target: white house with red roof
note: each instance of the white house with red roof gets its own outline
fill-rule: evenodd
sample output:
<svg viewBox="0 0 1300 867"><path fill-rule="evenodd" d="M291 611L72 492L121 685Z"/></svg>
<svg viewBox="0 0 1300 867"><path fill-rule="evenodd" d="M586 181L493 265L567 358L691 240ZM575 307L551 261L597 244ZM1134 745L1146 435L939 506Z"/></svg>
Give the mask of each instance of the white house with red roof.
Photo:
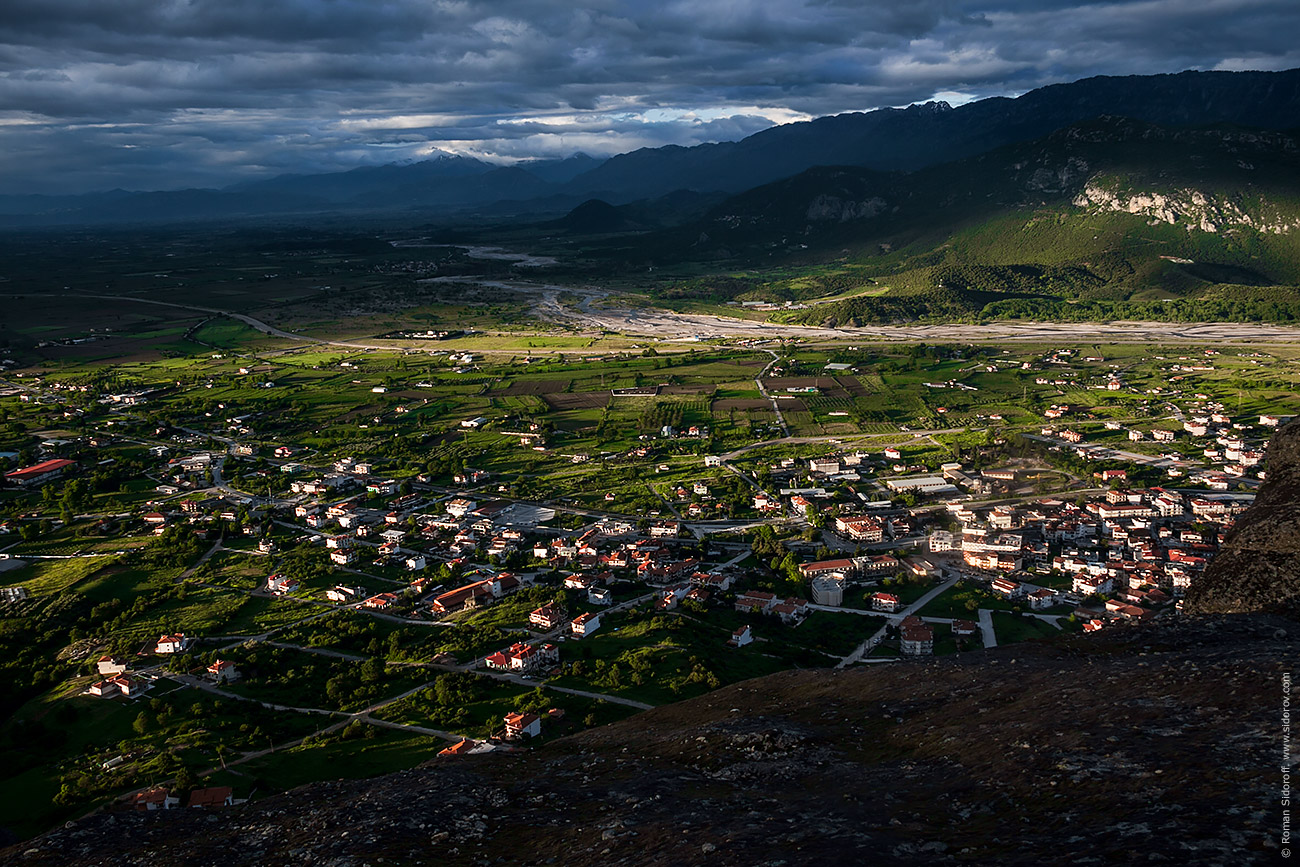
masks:
<svg viewBox="0 0 1300 867"><path fill-rule="evenodd" d="M514 712L504 717L506 739L517 740L526 737L535 737L541 734L541 718L535 714Z"/></svg>
<svg viewBox="0 0 1300 867"><path fill-rule="evenodd" d="M156 787L136 794L133 800L134 809L138 811L150 811L171 809L179 805L180 799L170 794L165 787Z"/></svg>
<svg viewBox="0 0 1300 867"><path fill-rule="evenodd" d="M235 802L232 787L209 787L207 788L195 789L191 791L185 805L190 808L208 808L232 806Z"/></svg>
<svg viewBox="0 0 1300 867"><path fill-rule="evenodd" d="M101 696L118 694L120 689L113 683L111 679L94 682L87 690L90 695L102 697Z"/></svg>
<svg viewBox="0 0 1300 867"><path fill-rule="evenodd" d="M128 668L127 662L123 659L114 655L103 655L97 662L97 670L100 675L109 676L121 674L126 672Z"/></svg>
<svg viewBox="0 0 1300 867"><path fill-rule="evenodd" d="M735 602L735 610L742 612L748 612L765 613L773 607L779 601L773 592L750 590L738 596Z"/></svg>
<svg viewBox="0 0 1300 867"><path fill-rule="evenodd" d="M896 612L901 606L901 600L896 595L883 592L877 592L871 596L871 605L873 610L888 612Z"/></svg>
<svg viewBox="0 0 1300 867"><path fill-rule="evenodd" d="M900 647L904 655L924 655L933 653L933 645L934 631L932 626L915 616L910 616L903 619L900 625Z"/></svg>
<svg viewBox="0 0 1300 867"><path fill-rule="evenodd" d="M540 607L531 612L529 616L530 625L545 630L550 630L556 627L564 619L565 613L561 607L552 601Z"/></svg>
<svg viewBox="0 0 1300 867"><path fill-rule="evenodd" d="M362 604L364 608L383 610L394 606L398 601L398 596L390 592L383 592L367 598Z"/></svg>
<svg viewBox="0 0 1300 867"><path fill-rule="evenodd" d="M487 656L484 661L487 668L495 670L508 671L516 673L526 673L548 664L553 664L559 660L559 651L553 644L529 645L525 643L516 643L507 649Z"/></svg>
<svg viewBox="0 0 1300 867"><path fill-rule="evenodd" d="M880 522L872 518L866 517L852 518L836 517L835 522L836 532L851 540L870 544L882 542L884 529Z"/></svg>
<svg viewBox="0 0 1300 867"><path fill-rule="evenodd" d="M442 750L437 754L439 757L446 756L457 756L470 754L474 750L477 745L472 739L465 738L452 745Z"/></svg>
<svg viewBox="0 0 1300 867"><path fill-rule="evenodd" d="M208 666L207 671L209 677L216 683L231 682L239 679L240 674L236 666L233 662L226 660L217 660Z"/></svg>
<svg viewBox="0 0 1300 867"><path fill-rule="evenodd" d="M788 597L769 608L770 613L778 617L787 625L798 625L809 613L807 600L792 597Z"/></svg>
<svg viewBox="0 0 1300 867"><path fill-rule="evenodd" d="M812 578L823 574L840 573L847 575L855 572L857 568L853 560L846 558L833 559L800 564L799 569L802 576L806 578Z"/></svg>
<svg viewBox="0 0 1300 867"><path fill-rule="evenodd" d="M300 585L297 580L287 575L281 574L273 574L267 578L267 591L273 595L280 596L290 594L297 591ZM340 550L333 553L340 553ZM349 549L346 553L351 553Z"/></svg>
<svg viewBox="0 0 1300 867"><path fill-rule="evenodd" d="M792 510L796 513L802 515L807 516L810 511L815 511L815 507L813 503L801 495L794 495L790 502Z"/></svg>
<svg viewBox="0 0 1300 867"><path fill-rule="evenodd" d="M727 645L734 647L742 647L752 643L753 639L751 627L748 625L743 625L734 631Z"/></svg>
<svg viewBox="0 0 1300 867"><path fill-rule="evenodd" d="M564 589L577 590L586 590L596 585L596 580L592 576L580 573L577 573L566 576L563 583Z"/></svg>
<svg viewBox="0 0 1300 867"><path fill-rule="evenodd" d="M973 621L961 619L953 619L951 626L952 633L955 639L962 639L971 638L975 636L978 630L977 624Z"/></svg>
<svg viewBox="0 0 1300 867"><path fill-rule="evenodd" d="M991 582L990 589L994 594L1007 599L1015 599L1025 595L1025 589L1021 583L1004 577L997 577Z"/></svg>
<svg viewBox="0 0 1300 867"><path fill-rule="evenodd" d="M585 637L594 633L600 626L600 617L599 613L593 612L588 612L580 615L572 621L571 626L572 634L576 637Z"/></svg>
<svg viewBox="0 0 1300 867"><path fill-rule="evenodd" d="M123 674L112 678L111 682L115 685L121 694L128 697L133 697L143 692L148 686L147 682L139 678L127 674Z"/></svg>
<svg viewBox="0 0 1300 867"><path fill-rule="evenodd" d="M188 638L182 633L177 633L173 635L169 634L162 635L156 644L154 652L158 654L173 654L183 652L191 645L192 640Z"/></svg>
<svg viewBox="0 0 1300 867"><path fill-rule="evenodd" d="M1040 588L1030 593L1027 598L1031 609L1039 610L1051 607L1056 604L1058 600L1058 596L1057 592L1049 588Z"/></svg>

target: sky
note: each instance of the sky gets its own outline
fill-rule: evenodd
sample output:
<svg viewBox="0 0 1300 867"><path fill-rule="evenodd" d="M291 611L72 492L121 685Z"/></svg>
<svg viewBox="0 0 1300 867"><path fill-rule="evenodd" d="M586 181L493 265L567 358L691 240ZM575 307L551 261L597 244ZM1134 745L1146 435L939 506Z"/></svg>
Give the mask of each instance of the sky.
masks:
<svg viewBox="0 0 1300 867"><path fill-rule="evenodd" d="M738 139L771 125L942 98L955 104L1095 75L1150 74L1188 69L1273 70L1300 67L1300 0L689 0L574 3L546 0L5 0L0 3L0 193L74 193L94 190L208 187L285 173L337 171L452 152L502 163L583 152L602 157L642 148Z"/></svg>

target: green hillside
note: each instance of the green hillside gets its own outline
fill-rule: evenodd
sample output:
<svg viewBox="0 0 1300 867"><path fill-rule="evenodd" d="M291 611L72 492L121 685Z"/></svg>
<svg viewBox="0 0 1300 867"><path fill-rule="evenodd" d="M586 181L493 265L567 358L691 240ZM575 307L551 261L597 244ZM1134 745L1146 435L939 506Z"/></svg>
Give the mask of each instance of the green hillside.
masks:
<svg viewBox="0 0 1300 867"><path fill-rule="evenodd" d="M859 324L901 321L1005 318L1209 320L1300 320L1300 155L1290 134L1234 129L1167 129L1118 118L1104 118L1067 128L1037 142L1003 148L973 158L908 174L826 166L733 197L685 227L620 241L605 257L699 263L715 274L661 282L650 293L661 304L763 301L795 305L777 318L804 323Z"/></svg>

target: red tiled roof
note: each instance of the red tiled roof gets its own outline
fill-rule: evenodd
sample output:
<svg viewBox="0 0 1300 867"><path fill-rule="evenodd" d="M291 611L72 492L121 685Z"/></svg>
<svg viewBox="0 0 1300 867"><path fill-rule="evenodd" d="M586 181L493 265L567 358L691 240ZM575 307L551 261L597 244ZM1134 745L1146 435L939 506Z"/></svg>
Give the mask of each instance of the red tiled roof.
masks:
<svg viewBox="0 0 1300 867"><path fill-rule="evenodd" d="M902 626L901 633L902 639L906 641L929 641L933 639L933 630L930 624L923 623L906 623Z"/></svg>
<svg viewBox="0 0 1300 867"><path fill-rule="evenodd" d="M466 738L442 750L437 754L440 756L452 756L465 754L470 752L476 745L474 741Z"/></svg>
<svg viewBox="0 0 1300 867"><path fill-rule="evenodd" d="M188 807L198 807L221 806L225 805L226 800L232 796L232 787L210 787L212 788L196 789L191 792L187 803Z"/></svg>
<svg viewBox="0 0 1300 867"><path fill-rule="evenodd" d="M75 464L75 461L64 459L52 459L31 466L6 473L6 478L21 480L60 470Z"/></svg>
<svg viewBox="0 0 1300 867"><path fill-rule="evenodd" d="M135 805L142 805L150 803L163 804L168 795L168 790L164 787L157 787L136 794L134 800Z"/></svg>

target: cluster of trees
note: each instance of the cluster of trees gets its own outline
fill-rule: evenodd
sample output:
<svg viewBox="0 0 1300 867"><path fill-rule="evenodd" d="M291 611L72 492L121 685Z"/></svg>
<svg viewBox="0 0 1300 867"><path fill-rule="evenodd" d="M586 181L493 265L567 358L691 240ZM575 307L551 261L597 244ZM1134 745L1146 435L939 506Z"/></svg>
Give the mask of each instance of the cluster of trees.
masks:
<svg viewBox="0 0 1300 867"><path fill-rule="evenodd" d="M1019 264L1015 265L941 264L915 272L913 281L902 280L892 294L854 297L795 314L795 320L812 324L853 325L919 320L979 322L1010 319L1065 321L1144 320L1174 322L1228 321L1241 322L1300 322L1300 291L1293 287L1216 286L1181 298L1149 300L1125 300L1134 290L1135 270L1130 262L1105 260L1082 265Z"/></svg>
<svg viewBox="0 0 1300 867"><path fill-rule="evenodd" d="M352 710L372 704L389 694L389 684L393 678L384 659L376 657L360 662L331 658L263 644L236 652L232 655L244 676L239 688L256 697L265 697L269 700L312 707L329 706L343 710ZM322 702L321 685L327 702Z"/></svg>
<svg viewBox="0 0 1300 867"><path fill-rule="evenodd" d="M332 574L333 568L325 550L305 542L286 550L277 557L276 569L304 584L325 579Z"/></svg>
<svg viewBox="0 0 1300 867"><path fill-rule="evenodd" d="M433 685L408 699L407 704L418 715L434 725L460 731L471 730L474 725L472 706L504 697L514 687L466 673L454 672L440 675L434 680ZM540 687L512 700L510 709L526 713L543 713L554 705L552 698ZM502 722L500 713L491 713L482 720L482 734L490 734L500 729Z"/></svg>
<svg viewBox="0 0 1300 867"><path fill-rule="evenodd" d="M331 647L354 653L383 658L392 661L424 661L436 653L441 636L441 631L415 627L399 627L388 631L389 625L368 617L336 611L324 617L296 625L280 635L282 641L312 647Z"/></svg>
<svg viewBox="0 0 1300 867"><path fill-rule="evenodd" d="M204 543L187 526L177 525L168 528L147 547L132 556L136 563L144 567L165 568L182 568L200 555L204 548Z"/></svg>
<svg viewBox="0 0 1300 867"><path fill-rule="evenodd" d="M568 673L584 679L595 686L614 692L652 682L674 693L679 693L687 689L689 685L702 685L712 690L722 686L720 678L697 657L689 656L684 665L676 672L665 670L664 663L674 649L667 647L645 647L622 652L613 659L576 660L568 666Z"/></svg>
<svg viewBox="0 0 1300 867"><path fill-rule="evenodd" d="M656 401L642 412L638 418L638 427L642 433L657 433L666 425L676 428L680 428L683 420L683 408L681 403Z"/></svg>
<svg viewBox="0 0 1300 867"><path fill-rule="evenodd" d="M275 713L250 703L240 703L236 714L225 701L204 696L185 707L157 698L136 705L141 708L130 724L133 736L114 745L119 754L131 756L131 760L108 772L89 772L83 761L60 777L60 790L53 800L60 806L78 805L111 794L125 787L145 785L171 779L171 792L181 797L201 784L193 769L183 760L179 749L157 749L160 743L212 749L220 754L264 747L271 743L278 724ZM61 726L75 725L80 714L75 705L63 704L57 712ZM206 759L196 755L197 762L206 763ZM101 750L110 745L96 744Z"/></svg>
<svg viewBox="0 0 1300 867"><path fill-rule="evenodd" d="M695 278L672 284L655 287L651 292L658 300L698 300L718 302L729 301L763 287L763 282L757 279L722 275Z"/></svg>
<svg viewBox="0 0 1300 867"><path fill-rule="evenodd" d="M807 585L798 569L800 560L781 543L771 525L763 525L756 530L751 544L756 558L767 564L771 571L770 576L758 579L757 585L780 595L805 595Z"/></svg>
<svg viewBox="0 0 1300 867"><path fill-rule="evenodd" d="M28 700L66 678L72 672L72 665L58 658L58 652L72 640L73 630L87 606L74 594L68 593L37 602L24 610L22 616L0 619L0 682L6 683L6 689L0 691L0 717L6 717Z"/></svg>

